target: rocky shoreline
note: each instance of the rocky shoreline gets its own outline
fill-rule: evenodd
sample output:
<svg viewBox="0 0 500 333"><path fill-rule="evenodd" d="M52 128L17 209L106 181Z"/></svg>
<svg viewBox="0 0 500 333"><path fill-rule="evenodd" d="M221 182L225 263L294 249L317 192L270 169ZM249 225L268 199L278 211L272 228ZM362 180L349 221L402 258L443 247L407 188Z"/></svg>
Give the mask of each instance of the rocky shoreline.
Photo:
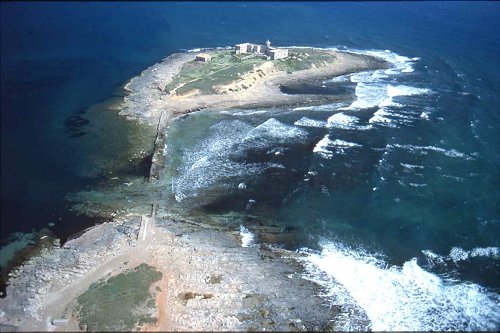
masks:
<svg viewBox="0 0 500 333"><path fill-rule="evenodd" d="M348 314L368 330L370 324L361 309L330 308L319 295L322 288L304 275L301 254L263 245L242 247L242 237L237 230L217 230L212 226L188 222L180 223L166 216L156 217L154 211L150 216L126 213L114 217L112 221L90 228L77 238L69 240L62 246L49 247L11 272L6 297L0 300L0 330L5 331L78 331L87 329L79 324L76 299L92 285L145 263L159 270L164 276L157 286L156 306L152 311L157 313L156 323L143 326L143 330L270 330L291 331L304 330L327 331L338 329L335 319ZM158 127L150 174L150 181L157 179L165 161L164 151L168 121L174 117L208 107L224 108L281 105L306 105L330 97L306 95L286 95L279 90L279 84L303 79L334 76L388 65L374 58L338 52L340 61L336 66L299 71L293 75L269 71L266 78L246 91L231 94L178 98L166 95L161 88L180 72L184 63L195 57L194 53L176 53L142 72L140 76L133 78L124 88L130 93L125 97L119 114ZM56 320L63 319L64 325Z"/></svg>
<svg viewBox="0 0 500 333"><path fill-rule="evenodd" d="M78 331L82 330L78 322L76 297L87 289L92 284L144 263L152 266L163 273L156 311L158 315L156 323L142 328L144 330L259 330L265 328L271 330L335 330L334 318L338 309L330 309L319 296L321 287L304 278L300 254L259 245L247 247L241 247L241 237L237 231L217 231L208 226L197 224L175 222L169 219L145 217L149 222L148 231L141 230L141 216L131 216L124 219L95 226L76 239L70 240L60 248L47 249L12 272L7 297L0 301L1 312L0 321L2 331ZM53 321L61 318L68 321L66 326L55 326Z"/></svg>

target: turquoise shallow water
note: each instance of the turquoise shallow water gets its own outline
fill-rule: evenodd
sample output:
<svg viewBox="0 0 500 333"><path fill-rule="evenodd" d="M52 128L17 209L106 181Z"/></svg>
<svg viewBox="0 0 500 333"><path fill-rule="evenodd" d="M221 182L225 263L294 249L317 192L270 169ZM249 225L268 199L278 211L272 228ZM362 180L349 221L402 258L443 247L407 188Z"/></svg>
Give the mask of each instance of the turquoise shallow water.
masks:
<svg viewBox="0 0 500 333"><path fill-rule="evenodd" d="M241 214L236 218L223 220L235 228L244 227L255 234L254 242L271 241L258 233L258 228L272 223L284 236L273 239L279 245L310 252L310 275L331 289L339 283L345 289L332 289L332 294L346 294L367 311L375 329L424 329L429 328L498 329L499 248L498 173L499 155L498 114L500 78L499 4L494 2L418 3L207 3L102 3L89 5L60 3L1 4L2 239L7 239L12 232L37 230L55 221L55 234L71 233L90 225L92 221L78 223L67 211L66 194L94 184L103 175L88 157L94 147L102 150L107 140L89 139L91 122L80 127L84 135L72 137L64 121L92 105L113 96L124 82L145 68L177 50L231 45L243 41L263 41L269 37L275 45L303 45L354 50L374 50L393 61L397 69L384 73L367 73L326 83L314 89L350 92L352 98L343 105L318 106L300 110L238 110L229 114L215 111L196 114L172 124L169 135L169 164L174 186L165 183L164 193L172 208L190 213L218 215ZM370 286L378 292L362 293L357 286ZM408 296L413 307L402 301ZM348 301L328 298L331 303Z"/></svg>

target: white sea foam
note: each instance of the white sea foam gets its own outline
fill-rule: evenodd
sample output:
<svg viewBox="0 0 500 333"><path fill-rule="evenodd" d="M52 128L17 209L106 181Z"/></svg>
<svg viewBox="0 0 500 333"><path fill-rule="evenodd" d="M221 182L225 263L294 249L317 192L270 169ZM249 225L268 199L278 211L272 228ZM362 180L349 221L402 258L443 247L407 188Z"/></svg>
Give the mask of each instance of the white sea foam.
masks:
<svg viewBox="0 0 500 333"><path fill-rule="evenodd" d="M487 257L495 259L500 259L500 248L496 247L486 247L482 248L480 247L467 251L460 247L453 247L450 251L449 257L455 262L468 260L468 259L476 257Z"/></svg>
<svg viewBox="0 0 500 333"><path fill-rule="evenodd" d="M401 163L399 164L405 168L410 169L412 170L418 168L418 169L422 169L425 167L421 165L415 165L403 163Z"/></svg>
<svg viewBox="0 0 500 333"><path fill-rule="evenodd" d="M283 164L271 163L242 163L240 157L245 155L247 150L271 148L282 154L281 149L276 145L291 143L303 140L307 134L305 130L285 124L272 117L255 128L248 123L238 120L225 120L210 126L210 133L203 141L185 149L182 155L182 162L178 169L178 176L173 179L172 188L175 198L179 203L187 198L197 197L201 200L210 200L210 195L215 195L229 186L236 180L241 182L245 178L261 174L270 168L283 168ZM204 196L200 196L200 191L204 191Z"/></svg>
<svg viewBox="0 0 500 333"><path fill-rule="evenodd" d="M349 301L349 297L335 297L344 288L355 303L363 309L371 322L371 329L375 331L394 330L404 331L439 330L497 330L500 324L500 296L476 284L468 283L458 283L446 280L421 268L415 259L406 262L401 266L389 266L378 257L358 249L354 250L332 242L323 242L321 254L304 250L308 255L306 268L308 272L316 275L317 280L327 280L333 291L324 296L334 305L342 306L342 302ZM357 327L339 327L339 329L355 330ZM327 277L317 274L318 268L325 273Z"/></svg>
<svg viewBox="0 0 500 333"><path fill-rule="evenodd" d="M430 90L428 89L423 88L419 88L403 85L388 85L387 89L387 93L389 97L404 96L409 96L426 94L430 92Z"/></svg>
<svg viewBox="0 0 500 333"><path fill-rule="evenodd" d="M239 116L246 116L260 114L265 114L269 112L266 110L246 110L244 111L240 111L231 113L232 115Z"/></svg>
<svg viewBox="0 0 500 333"><path fill-rule="evenodd" d="M379 108L369 120L369 123L373 123L384 124L389 127L396 127L396 125L390 123L393 121L389 118L387 117L391 115L386 108Z"/></svg>
<svg viewBox="0 0 500 333"><path fill-rule="evenodd" d="M319 154L323 157L328 159L332 157L333 156L333 152L327 149L329 147L331 142L328 135L325 135L316 145L313 150L314 153L318 153Z"/></svg>
<svg viewBox="0 0 500 333"><path fill-rule="evenodd" d="M395 148L404 149L411 152L422 152L426 154L428 151L432 151L436 152L441 153L446 156L456 158L462 158L468 160L472 160L472 157L464 153L458 151L454 149L450 149L448 150L440 147L432 146L420 146L408 144L407 145L395 144L390 144L386 147L390 149Z"/></svg>
<svg viewBox="0 0 500 333"><path fill-rule="evenodd" d="M245 136L244 141L255 141L262 144L265 141L269 141L271 144L282 143L299 140L304 138L308 133L304 130L294 126L287 125L279 121L274 118L271 118L259 125L252 130Z"/></svg>
<svg viewBox="0 0 500 333"><path fill-rule="evenodd" d="M362 145L355 143L350 142L338 139L331 141L331 146L344 148L355 147L362 147Z"/></svg>
<svg viewBox="0 0 500 333"><path fill-rule="evenodd" d="M231 157L240 155L247 147L243 144L246 137L254 128L250 125L244 122L237 120L226 120L218 123L210 127L211 132L205 140L185 150L182 155L183 159L182 163L179 167L179 175L173 179L172 186L175 198L179 203L188 197L193 197L198 196L200 190L211 188L224 187L225 181L235 177L243 178L259 174L270 168L282 168L282 165L274 163L243 163L234 161Z"/></svg>
<svg viewBox="0 0 500 333"><path fill-rule="evenodd" d="M342 140L338 139L330 140L328 133L317 143L313 150L314 153L317 153L324 158L329 159L333 156L334 152L340 154L345 154L345 150L351 148L358 147L362 147L362 145L355 143Z"/></svg>
<svg viewBox="0 0 500 333"><path fill-rule="evenodd" d="M391 63L393 67L382 71L387 75L396 75L402 72L413 72L413 65L415 61L419 60L419 58L409 58L398 54L389 50L350 50L350 52L361 54L365 54L381 58Z"/></svg>
<svg viewBox="0 0 500 333"><path fill-rule="evenodd" d="M445 266L452 263L459 265L461 262L468 261L471 259L479 257L488 258L494 260L500 260L500 248L496 247L477 247L470 250L466 250L461 247L453 247L450 251L448 255L440 255L435 253L430 250L422 250L422 254L426 257L431 267L438 265Z"/></svg>
<svg viewBox="0 0 500 333"><path fill-rule="evenodd" d="M373 83L359 82L356 86L355 91L356 99L349 107L345 108L349 110L353 110L366 109L376 107L384 101L387 97L387 85L379 83Z"/></svg>
<svg viewBox="0 0 500 333"><path fill-rule="evenodd" d="M347 104L345 102L341 102L339 103L328 104L322 105L307 106L301 107L297 107L292 110L294 111L326 111L328 112L335 111L342 107L346 107Z"/></svg>
<svg viewBox="0 0 500 333"><path fill-rule="evenodd" d="M310 127L322 128L326 126L328 124L324 121L316 120L305 117L302 117L302 118L298 120L293 124L297 126Z"/></svg>
<svg viewBox="0 0 500 333"><path fill-rule="evenodd" d="M461 177L450 175L443 174L443 175L440 176L442 177L452 179L458 182L461 182L465 180L463 179L465 178Z"/></svg>
<svg viewBox="0 0 500 333"><path fill-rule="evenodd" d="M346 107L339 110L357 110L373 108L379 108L369 122L380 126L393 127L410 123L418 118L403 115L399 112L392 111L392 109L404 107L404 105L396 101L399 97L406 96L424 95L431 92L430 90L421 88L404 85L396 85L386 82L393 76L413 72L413 64L420 58L410 58L402 56L388 50L383 51L379 50L349 50L348 52L359 54L365 54L381 58L391 63L392 67L386 70L367 71L353 74L349 77L353 83L357 83L355 90L356 100ZM389 119L388 115L392 115Z"/></svg>
<svg viewBox="0 0 500 333"><path fill-rule="evenodd" d="M335 127L333 128L349 129L353 129L357 128L356 123L360 120L356 117L351 115L345 115L347 114L340 112L342 113L337 113L328 118L326 126L330 128Z"/></svg>
<svg viewBox="0 0 500 333"><path fill-rule="evenodd" d="M249 247L253 245L254 243L254 239L255 237L253 233L249 230L243 226L241 224L240 228L241 244L242 247Z"/></svg>
<svg viewBox="0 0 500 333"><path fill-rule="evenodd" d="M430 118L430 116L429 112L424 112L426 111L422 112L420 115L420 118L427 120L431 119Z"/></svg>
<svg viewBox="0 0 500 333"><path fill-rule="evenodd" d="M436 264L442 265L446 264L446 258L443 256L437 254L429 250L421 250L422 254L426 257L431 265L432 266L434 266Z"/></svg>
<svg viewBox="0 0 500 333"><path fill-rule="evenodd" d="M424 187L428 186L428 185L424 183L425 184L415 183L411 183L411 182L407 184L413 187Z"/></svg>
<svg viewBox="0 0 500 333"><path fill-rule="evenodd" d="M395 102L394 97L411 96L427 94L431 92L429 89L420 88L402 85L393 85L377 82L373 80L366 80L364 81L358 81L355 91L357 99L349 106L344 109L355 110L379 107L379 108L386 107L402 107L402 104Z"/></svg>

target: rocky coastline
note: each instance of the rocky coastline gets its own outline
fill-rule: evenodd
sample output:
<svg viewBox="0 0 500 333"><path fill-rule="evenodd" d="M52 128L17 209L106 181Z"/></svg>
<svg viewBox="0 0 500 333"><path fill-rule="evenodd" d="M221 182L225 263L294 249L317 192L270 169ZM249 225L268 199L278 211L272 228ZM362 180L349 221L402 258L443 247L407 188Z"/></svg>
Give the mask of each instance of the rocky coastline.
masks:
<svg viewBox="0 0 500 333"><path fill-rule="evenodd" d="M148 215L128 213L117 216L108 222L93 227L61 246L48 247L11 272L6 297L0 300L0 330L5 331L83 331L88 329L80 324L77 297L95 283L103 281L145 263L160 271L163 277L157 285L156 303L152 310L156 317L155 322L138 328L149 331L186 330L231 330L330 331L336 329L335 318L347 311L368 329L370 324L361 309L330 308L320 296L321 287L305 277L300 254L261 244L243 247L242 236L235 230L217 230L211 226L186 221L182 223L167 216L156 216L156 208ZM329 77L388 65L383 61L370 57L338 52L339 62L332 66L299 71L291 75L283 72L269 71L264 79L255 83L247 90L228 94L180 97L168 95L161 88L178 74L186 62L192 60L196 53L176 53L144 71L124 86L128 93L122 104L120 115L158 127L150 174L150 182L156 180L164 163L165 132L171 118L205 108L251 107L275 105L306 105L328 97L308 95L286 95L279 90L280 84L311 78Z"/></svg>

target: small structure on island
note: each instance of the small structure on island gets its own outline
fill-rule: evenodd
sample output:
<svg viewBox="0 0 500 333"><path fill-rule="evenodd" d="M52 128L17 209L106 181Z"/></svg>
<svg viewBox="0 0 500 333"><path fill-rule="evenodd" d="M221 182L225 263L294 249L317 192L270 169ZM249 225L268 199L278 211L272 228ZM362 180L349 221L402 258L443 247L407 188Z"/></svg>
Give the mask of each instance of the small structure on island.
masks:
<svg viewBox="0 0 500 333"><path fill-rule="evenodd" d="M211 61L211 55L210 55L206 53L200 53L202 54L198 54L195 59L197 61L203 62L207 62Z"/></svg>
<svg viewBox="0 0 500 333"><path fill-rule="evenodd" d="M272 48L267 52L271 59L272 60L274 60L286 58L288 57L288 49L284 49Z"/></svg>
<svg viewBox="0 0 500 333"><path fill-rule="evenodd" d="M235 47L236 54L250 53L263 54L264 54L264 49L266 48L262 45L250 43L240 43L242 44L237 44Z"/></svg>
<svg viewBox="0 0 500 333"><path fill-rule="evenodd" d="M251 53L255 54L264 55L268 57L268 59L274 60L281 59L288 57L288 49L271 47L271 41L267 40L265 45L250 43L243 43L235 45L235 54L242 54Z"/></svg>

